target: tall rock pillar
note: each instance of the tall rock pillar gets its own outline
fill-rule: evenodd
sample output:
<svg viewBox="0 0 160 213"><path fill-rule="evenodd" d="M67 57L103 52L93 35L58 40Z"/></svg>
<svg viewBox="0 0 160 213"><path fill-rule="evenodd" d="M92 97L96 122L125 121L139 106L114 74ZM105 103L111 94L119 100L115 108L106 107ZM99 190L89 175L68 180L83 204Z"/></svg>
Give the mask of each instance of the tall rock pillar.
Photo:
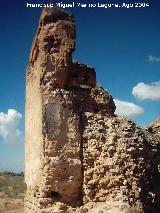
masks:
<svg viewBox="0 0 160 213"><path fill-rule="evenodd" d="M57 209L65 208L64 206L58 207L53 207L59 203L63 203L75 207L81 205L82 182L81 161L81 137L79 128L79 116L76 109L73 105L69 91L65 90L68 80L72 65L72 54L75 44L75 28L73 16L71 14L56 8L42 10L38 30L33 43L30 56L30 63L28 67L26 81L26 116L25 131L26 135L25 140L25 179L27 186L27 191L25 199L25 213L39 212L47 206L46 212L51 212L53 208L55 213Z"/></svg>

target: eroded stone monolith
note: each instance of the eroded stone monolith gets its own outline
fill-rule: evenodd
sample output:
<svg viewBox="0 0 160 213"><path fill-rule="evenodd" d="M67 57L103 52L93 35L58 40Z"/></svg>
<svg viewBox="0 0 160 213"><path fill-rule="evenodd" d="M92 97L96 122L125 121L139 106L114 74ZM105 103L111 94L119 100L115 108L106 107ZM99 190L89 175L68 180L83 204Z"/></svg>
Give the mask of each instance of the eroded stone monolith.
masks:
<svg viewBox="0 0 160 213"><path fill-rule="evenodd" d="M57 8L49 8L43 10L40 18L38 30L32 45L26 79L26 108L25 161L25 179L27 186L27 190L25 198L25 213L71 213L75 212L79 213L132 212L156 212L160 211L160 183L159 164L160 166L159 143L155 139L154 135L148 134L148 130L144 131L133 122L124 118L117 117L114 113L115 109L115 105L111 96L106 90L96 84L96 74L94 68L72 61L72 53L75 47L75 25L73 15Z"/></svg>

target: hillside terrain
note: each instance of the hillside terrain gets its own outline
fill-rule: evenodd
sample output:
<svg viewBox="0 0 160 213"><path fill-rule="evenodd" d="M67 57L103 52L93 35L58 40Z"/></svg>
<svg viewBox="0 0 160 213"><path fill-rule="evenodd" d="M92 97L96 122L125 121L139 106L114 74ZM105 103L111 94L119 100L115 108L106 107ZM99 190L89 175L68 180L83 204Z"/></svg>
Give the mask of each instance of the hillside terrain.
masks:
<svg viewBox="0 0 160 213"><path fill-rule="evenodd" d="M23 200L26 187L24 182L24 178L23 173L17 174L12 173L8 173L4 172L6 173L0 173L0 213L19 213L23 212Z"/></svg>

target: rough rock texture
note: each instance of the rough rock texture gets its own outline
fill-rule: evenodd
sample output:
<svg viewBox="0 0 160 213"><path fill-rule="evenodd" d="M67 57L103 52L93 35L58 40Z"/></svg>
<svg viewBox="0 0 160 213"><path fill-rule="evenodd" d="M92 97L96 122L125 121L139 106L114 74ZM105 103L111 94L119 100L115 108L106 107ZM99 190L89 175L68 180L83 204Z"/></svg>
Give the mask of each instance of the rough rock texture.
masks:
<svg viewBox="0 0 160 213"><path fill-rule="evenodd" d="M96 74L94 69L85 65L72 61L72 53L75 47L75 27L73 15L57 8L43 9L40 19L38 30L33 43L30 56L30 61L27 72L26 81L26 125L25 148L25 179L27 186L27 190L25 198L25 213L76 213L139 212L160 212L160 145L157 135L159 131L155 125L143 130L134 123L124 118L120 118L114 115L115 105L111 96L108 92L96 84Z"/></svg>
<svg viewBox="0 0 160 213"><path fill-rule="evenodd" d="M160 138L160 118L156 120L146 128L147 131L153 135Z"/></svg>

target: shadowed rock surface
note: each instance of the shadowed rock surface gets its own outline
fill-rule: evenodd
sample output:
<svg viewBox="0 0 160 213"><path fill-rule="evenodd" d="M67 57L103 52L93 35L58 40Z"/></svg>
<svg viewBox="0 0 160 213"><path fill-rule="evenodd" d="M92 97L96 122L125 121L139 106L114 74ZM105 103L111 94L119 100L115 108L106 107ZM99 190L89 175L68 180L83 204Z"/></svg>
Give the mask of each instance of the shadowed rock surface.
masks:
<svg viewBox="0 0 160 213"><path fill-rule="evenodd" d="M38 30L33 43L30 56L30 61L27 72L26 81L26 122L25 151L25 179L27 186L27 190L25 198L25 212L28 213L79 213L134 212L160 212L160 175L159 171L160 159L160 148L157 130L150 132L150 127L145 130L143 130L131 121L124 118L120 118L115 115L115 105L111 95L105 90L96 84L96 76L95 69L77 62L72 61L72 53L75 48L75 25L73 15L57 8L43 9L40 19Z"/></svg>

